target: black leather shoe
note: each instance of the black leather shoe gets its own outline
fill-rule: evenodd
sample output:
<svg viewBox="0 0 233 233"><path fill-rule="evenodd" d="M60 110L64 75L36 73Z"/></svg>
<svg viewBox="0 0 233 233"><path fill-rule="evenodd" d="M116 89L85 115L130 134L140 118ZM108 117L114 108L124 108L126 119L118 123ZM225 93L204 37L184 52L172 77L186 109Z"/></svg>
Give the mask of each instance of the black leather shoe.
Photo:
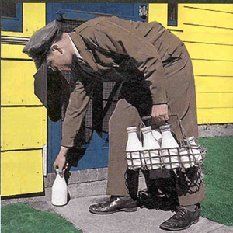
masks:
<svg viewBox="0 0 233 233"><path fill-rule="evenodd" d="M94 214L110 214L115 213L121 211L129 212L133 212L137 210L137 201L134 200L127 196L121 196L123 197L115 196L113 197L111 197L110 200L104 203L102 203L94 204L89 207L89 211Z"/></svg>
<svg viewBox="0 0 233 233"><path fill-rule="evenodd" d="M178 231L189 228L191 225L197 223L199 219L200 215L200 208L196 209L195 211L191 211L185 208L179 207L176 212L177 213L161 224L160 227L161 229L171 231Z"/></svg>

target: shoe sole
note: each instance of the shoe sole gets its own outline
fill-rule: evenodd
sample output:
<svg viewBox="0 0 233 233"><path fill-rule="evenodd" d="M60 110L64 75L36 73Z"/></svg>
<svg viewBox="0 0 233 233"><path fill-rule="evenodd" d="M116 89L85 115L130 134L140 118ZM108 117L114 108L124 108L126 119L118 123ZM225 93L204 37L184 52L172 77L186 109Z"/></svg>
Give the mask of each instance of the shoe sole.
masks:
<svg viewBox="0 0 233 233"><path fill-rule="evenodd" d="M133 212L137 211L137 207L133 207L135 208L125 208L112 211L105 212L101 212L97 211L89 210L90 213L95 214L105 215L108 214L113 214L119 212Z"/></svg>
<svg viewBox="0 0 233 233"><path fill-rule="evenodd" d="M183 228L173 228L175 229L170 228L166 228L160 227L162 230L171 231L179 231L184 230L188 228L193 224L195 224L199 221L199 217L198 219L190 223L187 227Z"/></svg>

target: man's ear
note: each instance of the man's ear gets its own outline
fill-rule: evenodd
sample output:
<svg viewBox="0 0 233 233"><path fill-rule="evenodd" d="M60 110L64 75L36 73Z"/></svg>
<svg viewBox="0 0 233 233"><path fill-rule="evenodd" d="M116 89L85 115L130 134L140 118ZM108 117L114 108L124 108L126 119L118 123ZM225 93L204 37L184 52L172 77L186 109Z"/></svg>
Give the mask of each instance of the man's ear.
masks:
<svg viewBox="0 0 233 233"><path fill-rule="evenodd" d="M63 50L62 49L58 43L54 43L53 45L52 43L51 50L53 51L57 50L59 53L63 54Z"/></svg>

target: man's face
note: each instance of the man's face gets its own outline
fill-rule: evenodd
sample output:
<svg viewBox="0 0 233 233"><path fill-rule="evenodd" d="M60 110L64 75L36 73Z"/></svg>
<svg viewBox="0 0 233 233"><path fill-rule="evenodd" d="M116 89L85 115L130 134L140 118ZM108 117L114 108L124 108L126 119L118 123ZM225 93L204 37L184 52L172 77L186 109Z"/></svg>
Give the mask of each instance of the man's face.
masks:
<svg viewBox="0 0 233 233"><path fill-rule="evenodd" d="M50 50L48 53L47 58L47 65L53 70L66 71L70 71L71 69L72 59L73 53L70 39L69 39L67 34L63 33L60 40L55 42L51 45Z"/></svg>

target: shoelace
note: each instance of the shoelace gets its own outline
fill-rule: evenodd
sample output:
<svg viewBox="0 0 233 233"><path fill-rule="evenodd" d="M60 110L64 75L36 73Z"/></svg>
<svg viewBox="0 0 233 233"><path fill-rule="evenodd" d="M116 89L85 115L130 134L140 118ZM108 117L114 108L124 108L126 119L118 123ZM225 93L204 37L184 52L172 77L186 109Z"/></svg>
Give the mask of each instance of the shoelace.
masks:
<svg viewBox="0 0 233 233"><path fill-rule="evenodd" d="M178 207L176 211L176 212L177 213L170 218L177 219L182 218L187 212L187 210L183 208L179 207Z"/></svg>

